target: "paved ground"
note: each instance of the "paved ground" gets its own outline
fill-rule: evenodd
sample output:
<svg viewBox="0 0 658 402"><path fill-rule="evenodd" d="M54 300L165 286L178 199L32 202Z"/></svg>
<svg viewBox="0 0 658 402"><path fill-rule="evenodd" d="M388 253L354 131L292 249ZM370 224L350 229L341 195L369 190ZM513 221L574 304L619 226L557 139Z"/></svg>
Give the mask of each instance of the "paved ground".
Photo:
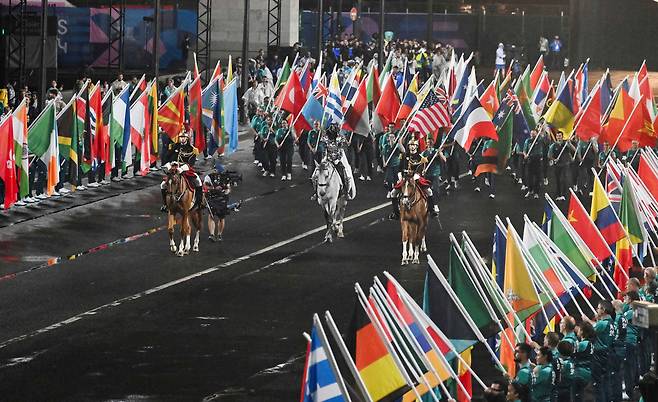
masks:
<svg viewBox="0 0 658 402"><path fill-rule="evenodd" d="M322 212L309 198L311 191L304 172L296 165L292 183L260 177L252 164L249 142L242 142L242 149L229 159L232 167L244 173L244 182L233 195L246 200L240 213L229 216L223 244L210 243L204 228L200 252L180 259L169 253L164 215L159 212L159 190L154 179L139 179L151 185L128 192L109 190L111 197L20 222L0 229L0 400L150 400L290 401L298 397L305 343L300 333L310 330L312 313L331 310L339 326L345 331L354 305L353 282L370 285L372 277L388 269L415 297L420 298L425 265L400 268L400 225L384 218L389 208L379 174L373 182L358 183L358 197L348 207L349 220L345 225L346 239L324 245ZM483 255L490 256L493 215L509 216L520 226L523 211L530 211L532 219L540 219L540 201L524 201L507 176L498 179L498 197L492 201L482 193L473 193L469 178L462 179L463 187L441 201L443 231L433 223L428 234L429 253L443 266L447 259L448 232L468 231ZM481 353L474 366L486 378L491 372L491 365Z"/></svg>

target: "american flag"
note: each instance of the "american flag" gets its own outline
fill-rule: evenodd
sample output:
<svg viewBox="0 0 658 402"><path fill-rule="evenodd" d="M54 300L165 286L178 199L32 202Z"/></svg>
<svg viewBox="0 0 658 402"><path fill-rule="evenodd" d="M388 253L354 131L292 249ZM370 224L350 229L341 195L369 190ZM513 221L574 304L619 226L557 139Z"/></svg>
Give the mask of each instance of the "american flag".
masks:
<svg viewBox="0 0 658 402"><path fill-rule="evenodd" d="M450 117L447 105L447 98L444 91L441 89L438 94L435 90L430 90L412 119L409 124L409 130L416 131L423 133L433 133L441 127L448 127L450 123Z"/></svg>

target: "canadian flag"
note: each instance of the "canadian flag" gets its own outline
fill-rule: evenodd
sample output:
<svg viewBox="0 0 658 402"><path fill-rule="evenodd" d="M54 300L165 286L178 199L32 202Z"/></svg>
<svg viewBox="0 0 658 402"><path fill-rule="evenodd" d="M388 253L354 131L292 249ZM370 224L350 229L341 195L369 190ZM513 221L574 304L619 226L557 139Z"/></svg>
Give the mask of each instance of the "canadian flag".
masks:
<svg viewBox="0 0 658 402"><path fill-rule="evenodd" d="M275 101L275 106L290 113L296 117L301 111L306 101L303 89L300 82L299 77L296 71L293 71L287 83Z"/></svg>

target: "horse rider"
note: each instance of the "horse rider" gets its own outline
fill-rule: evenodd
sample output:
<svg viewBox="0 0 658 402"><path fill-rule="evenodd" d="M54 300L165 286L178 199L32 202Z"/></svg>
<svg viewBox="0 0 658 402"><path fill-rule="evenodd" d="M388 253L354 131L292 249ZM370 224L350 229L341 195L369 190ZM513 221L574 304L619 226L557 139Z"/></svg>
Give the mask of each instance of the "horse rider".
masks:
<svg viewBox="0 0 658 402"><path fill-rule="evenodd" d="M320 142L324 151L323 159L330 161L336 169L343 185L342 194L346 196L350 200L354 198L355 194L355 189L353 186L353 178L351 175L351 170L345 165L348 165L347 158L344 150L349 144L345 136L339 134L339 128L337 124L331 124L320 137ZM315 188L317 184L316 171L311 178Z"/></svg>
<svg viewBox="0 0 658 402"><path fill-rule="evenodd" d="M413 134L408 142L406 151L400 156L401 164L398 174L398 181L394 187L392 196L395 200L400 194L400 189L402 185L402 180L403 176L413 178L414 182L423 192L427 201L429 211L433 217L437 217L439 212L438 208L434 201L431 187L432 183L424 177L426 167L428 163L428 159L419 152L419 139Z"/></svg>
<svg viewBox="0 0 658 402"><path fill-rule="evenodd" d="M165 170L169 171L173 165L177 165L179 171L187 178L189 183L193 186L195 200L194 207L200 207L202 202L203 195L202 184L201 180L198 175L194 170L194 166L199 150L190 144L190 137L189 132L186 127L179 135L177 142L170 144L166 157L166 162L164 166ZM167 212L166 200L167 192L166 188L167 180L166 177L161 184L161 191L163 203L160 211Z"/></svg>

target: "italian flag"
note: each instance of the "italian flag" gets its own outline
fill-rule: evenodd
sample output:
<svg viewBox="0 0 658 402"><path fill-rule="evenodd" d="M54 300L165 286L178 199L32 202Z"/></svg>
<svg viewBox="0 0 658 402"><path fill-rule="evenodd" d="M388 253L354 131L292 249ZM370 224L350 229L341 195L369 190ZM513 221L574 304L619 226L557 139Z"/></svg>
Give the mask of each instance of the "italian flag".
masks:
<svg viewBox="0 0 658 402"><path fill-rule="evenodd" d="M54 102L50 102L30 126L28 130L28 145L31 152L41 159L45 164L47 168L47 194L52 195L55 187L59 180L59 156L58 137Z"/></svg>
<svg viewBox="0 0 658 402"><path fill-rule="evenodd" d="M12 124L16 163L19 169L18 170L19 195L21 199L27 196L29 192L29 175L28 152L28 141L27 104L24 98L23 100L15 110L12 116L13 121Z"/></svg>

